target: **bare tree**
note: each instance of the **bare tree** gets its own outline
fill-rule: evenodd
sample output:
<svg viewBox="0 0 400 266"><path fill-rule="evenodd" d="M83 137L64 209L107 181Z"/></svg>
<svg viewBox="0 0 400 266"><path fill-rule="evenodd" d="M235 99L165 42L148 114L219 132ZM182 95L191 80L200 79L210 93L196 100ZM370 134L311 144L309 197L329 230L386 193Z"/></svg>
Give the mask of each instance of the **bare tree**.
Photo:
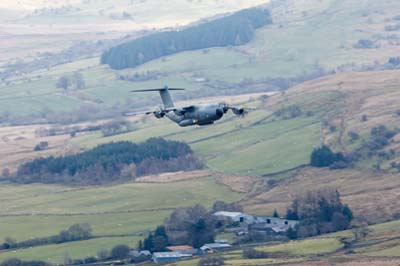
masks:
<svg viewBox="0 0 400 266"><path fill-rule="evenodd" d="M71 82L68 76L62 75L64 76L61 76L58 80L56 84L56 87L59 88L64 89L62 90L67 91L70 86L71 86Z"/></svg>
<svg viewBox="0 0 400 266"><path fill-rule="evenodd" d="M76 88L76 89L80 90L85 88L86 86L83 76L80 72L76 71L77 72L74 72L73 76Z"/></svg>

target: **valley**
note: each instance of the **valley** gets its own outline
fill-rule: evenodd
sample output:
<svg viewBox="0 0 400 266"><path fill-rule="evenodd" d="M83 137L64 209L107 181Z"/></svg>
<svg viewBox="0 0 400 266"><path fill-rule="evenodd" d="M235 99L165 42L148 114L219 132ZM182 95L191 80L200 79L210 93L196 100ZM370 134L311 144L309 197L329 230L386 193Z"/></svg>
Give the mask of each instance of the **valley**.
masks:
<svg viewBox="0 0 400 266"><path fill-rule="evenodd" d="M81 259L94 256L102 249L110 250L118 244L126 244L132 249L176 210L201 204L209 211L216 201L239 204L245 213L269 217L276 211L283 216L296 198L304 192L329 188L338 191L344 204L350 207L354 216L350 229L297 240L254 243L255 250L266 252L267 258L246 258L247 244L216 254L224 259L225 265L343 265L354 266L399 264L400 127L400 68L398 63L400 35L397 29L399 2L395 0L371 1L344 0L224 1L205 0L199 1L169 0L162 4L153 0L54 1L22 0L17 2L7 1L0 3L0 38L8 40L0 45L0 176L7 177L16 172L22 164L41 157L70 155L86 151L102 144L121 141L139 143L153 137L187 143L204 164L205 169L140 176L127 181L91 186L51 184L20 184L7 178L0 181L0 243L7 238L22 241L55 235L74 224L87 223L92 227L92 237L88 239L23 248L0 250L0 261L16 257L26 260L41 260L59 265L65 262L66 258ZM255 31L253 40L244 45L212 48L182 52L156 59L134 68L115 70L99 63L102 52L118 44L156 32L174 29L181 29L220 17L232 12L259 5L269 8L273 22ZM188 89L172 94L179 107L196 103L225 102L254 109L242 118L229 114L211 126L181 128L169 121L151 116L122 116L126 112L153 109L161 104L157 94L131 94L129 90L160 87L165 84ZM310 164L311 153L323 145L344 156L345 162L324 167L315 167ZM128 128L105 135L105 129L115 122L129 124ZM364 238L351 242L359 225L369 232ZM178 261L179 266L198 265L200 258ZM64 76L72 82L67 88L57 85ZM237 237L232 232L217 236L231 241Z"/></svg>

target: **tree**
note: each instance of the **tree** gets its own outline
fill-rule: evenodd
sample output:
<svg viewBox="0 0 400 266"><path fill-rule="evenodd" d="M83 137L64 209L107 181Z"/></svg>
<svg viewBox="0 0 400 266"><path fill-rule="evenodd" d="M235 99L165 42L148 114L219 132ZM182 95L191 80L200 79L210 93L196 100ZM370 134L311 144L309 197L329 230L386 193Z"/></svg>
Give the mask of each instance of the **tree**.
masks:
<svg viewBox="0 0 400 266"><path fill-rule="evenodd" d="M143 241L141 240L138 241L137 249L140 251L144 249L143 245Z"/></svg>
<svg viewBox="0 0 400 266"><path fill-rule="evenodd" d="M344 157L342 153L335 153L328 147L324 145L320 147L315 149L314 149L311 155L311 157L310 164L315 167L326 167L331 165L335 162L342 161L344 161Z"/></svg>
<svg viewBox="0 0 400 266"><path fill-rule="evenodd" d="M294 229L290 226L287 231L286 234L287 237L292 240L297 239L297 230Z"/></svg>
<svg viewBox="0 0 400 266"><path fill-rule="evenodd" d="M34 147L34 151L40 151L48 149L48 142L46 141L42 141Z"/></svg>
<svg viewBox="0 0 400 266"><path fill-rule="evenodd" d="M371 233L371 229L369 229L368 224L365 222L360 222L353 227L352 232L354 237L354 241L357 242L361 240L363 240Z"/></svg>
<svg viewBox="0 0 400 266"><path fill-rule="evenodd" d="M84 263L87 264L92 264L97 262L98 261L96 257L92 256L88 256L90 257L86 257L84 260Z"/></svg>
<svg viewBox="0 0 400 266"><path fill-rule="evenodd" d="M70 86L71 86L71 82L68 76L61 76L58 80L56 84L56 87L59 88L64 89L62 90L67 91Z"/></svg>
<svg viewBox="0 0 400 266"><path fill-rule="evenodd" d="M364 122L368 121L368 116L364 114L363 116L362 114L361 121Z"/></svg>
<svg viewBox="0 0 400 266"><path fill-rule="evenodd" d="M127 245L117 245L112 248L111 253L112 258L119 259L123 259L127 258L129 253L130 249Z"/></svg>
<svg viewBox="0 0 400 266"><path fill-rule="evenodd" d="M189 234L191 241L192 246L195 248L199 248L205 244L214 242L215 233L214 230L213 226L210 222L203 218L200 218L196 223L192 224L189 228Z"/></svg>
<svg viewBox="0 0 400 266"><path fill-rule="evenodd" d="M2 171L1 177L3 178L7 178L6 179L10 177L10 170L8 168L4 168Z"/></svg>
<svg viewBox="0 0 400 266"><path fill-rule="evenodd" d="M73 76L76 89L80 90L85 88L86 86L83 76L80 72L76 71L77 72L74 72Z"/></svg>
<svg viewBox="0 0 400 266"><path fill-rule="evenodd" d="M143 246L145 250L151 250L149 251L153 250L154 244L153 239L153 235L154 234L150 233L147 238L145 238L143 242Z"/></svg>
<svg viewBox="0 0 400 266"><path fill-rule="evenodd" d="M300 221L299 227L296 229L298 237L304 237L341 230L348 229L353 218L352 212L348 206L342 204L339 192L333 189L323 189L319 190L309 191L296 197L288 210L288 214L293 217L298 217Z"/></svg>
<svg viewBox="0 0 400 266"><path fill-rule="evenodd" d="M168 237L166 230L164 226L158 226L155 231L154 234L150 233L148 237L144 239L144 244L144 249L149 250L153 252L157 252L164 251L168 245L169 244ZM139 241L139 246L142 246L143 244ZM138 249L140 250L142 248L142 247Z"/></svg>
<svg viewBox="0 0 400 266"><path fill-rule="evenodd" d="M66 242L80 240L87 239L91 238L92 234L91 235L92 230L89 224L83 223L85 224L76 224L72 225L66 230L62 230L59 234L59 243Z"/></svg>
<svg viewBox="0 0 400 266"><path fill-rule="evenodd" d="M276 209L275 209L273 213L273 217L276 218L280 218L280 216Z"/></svg>
<svg viewBox="0 0 400 266"><path fill-rule="evenodd" d="M350 221L346 216L339 212L334 212L332 216L332 219L333 231L345 230L346 229L349 227Z"/></svg>
<svg viewBox="0 0 400 266"><path fill-rule="evenodd" d="M177 209L165 220L164 225L168 234L170 243L175 244L188 244L194 246L196 249L206 243L213 242L215 235L215 226L216 222L215 218L212 214L208 213L204 207L200 205L196 205L188 208L183 208Z"/></svg>
<svg viewBox="0 0 400 266"><path fill-rule="evenodd" d="M1 262L0 266L23 266L23 262L20 259L16 258L9 258L11 259L7 259L2 262Z"/></svg>
<svg viewBox="0 0 400 266"><path fill-rule="evenodd" d="M109 250L105 249L100 249L102 250L97 251L97 258L100 260L105 260L109 257L110 253Z"/></svg>
<svg viewBox="0 0 400 266"><path fill-rule="evenodd" d="M17 243L17 241L13 238L9 237L5 237L3 246L7 249L16 247Z"/></svg>
<svg viewBox="0 0 400 266"><path fill-rule="evenodd" d="M359 139L360 137L358 133L353 131L349 131L348 134L349 138L350 136L350 141L353 142Z"/></svg>

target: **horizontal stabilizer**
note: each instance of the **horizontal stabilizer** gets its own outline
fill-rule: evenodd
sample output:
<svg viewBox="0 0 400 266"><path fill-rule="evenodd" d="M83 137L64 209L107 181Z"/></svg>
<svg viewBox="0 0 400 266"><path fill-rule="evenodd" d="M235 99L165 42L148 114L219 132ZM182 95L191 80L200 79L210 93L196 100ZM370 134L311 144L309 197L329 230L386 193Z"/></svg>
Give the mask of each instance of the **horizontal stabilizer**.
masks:
<svg viewBox="0 0 400 266"><path fill-rule="evenodd" d="M183 88L159 88L157 89L147 89L133 90L130 92L142 92L157 91L172 90L186 90Z"/></svg>
<svg viewBox="0 0 400 266"><path fill-rule="evenodd" d="M145 92L154 91L158 91L162 99L163 105L164 103L164 108L170 108L174 107L174 105L171 97L169 93L170 90L186 90L183 88L170 88L167 86L162 87L164 88L150 89L146 89L134 90L130 92Z"/></svg>

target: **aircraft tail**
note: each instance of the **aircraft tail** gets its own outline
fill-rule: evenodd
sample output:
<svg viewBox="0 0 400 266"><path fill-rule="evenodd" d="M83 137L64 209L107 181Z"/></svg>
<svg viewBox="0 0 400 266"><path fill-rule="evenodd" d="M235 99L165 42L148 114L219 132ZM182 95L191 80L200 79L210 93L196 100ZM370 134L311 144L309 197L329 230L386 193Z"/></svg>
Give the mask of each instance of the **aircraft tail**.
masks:
<svg viewBox="0 0 400 266"><path fill-rule="evenodd" d="M171 90L186 90L183 88L169 88L168 86L164 86L166 87L156 89L152 89L134 90L130 92L143 92L154 91L158 91L162 100L165 109L166 108L170 108L174 107L174 105L173 101L169 92Z"/></svg>

